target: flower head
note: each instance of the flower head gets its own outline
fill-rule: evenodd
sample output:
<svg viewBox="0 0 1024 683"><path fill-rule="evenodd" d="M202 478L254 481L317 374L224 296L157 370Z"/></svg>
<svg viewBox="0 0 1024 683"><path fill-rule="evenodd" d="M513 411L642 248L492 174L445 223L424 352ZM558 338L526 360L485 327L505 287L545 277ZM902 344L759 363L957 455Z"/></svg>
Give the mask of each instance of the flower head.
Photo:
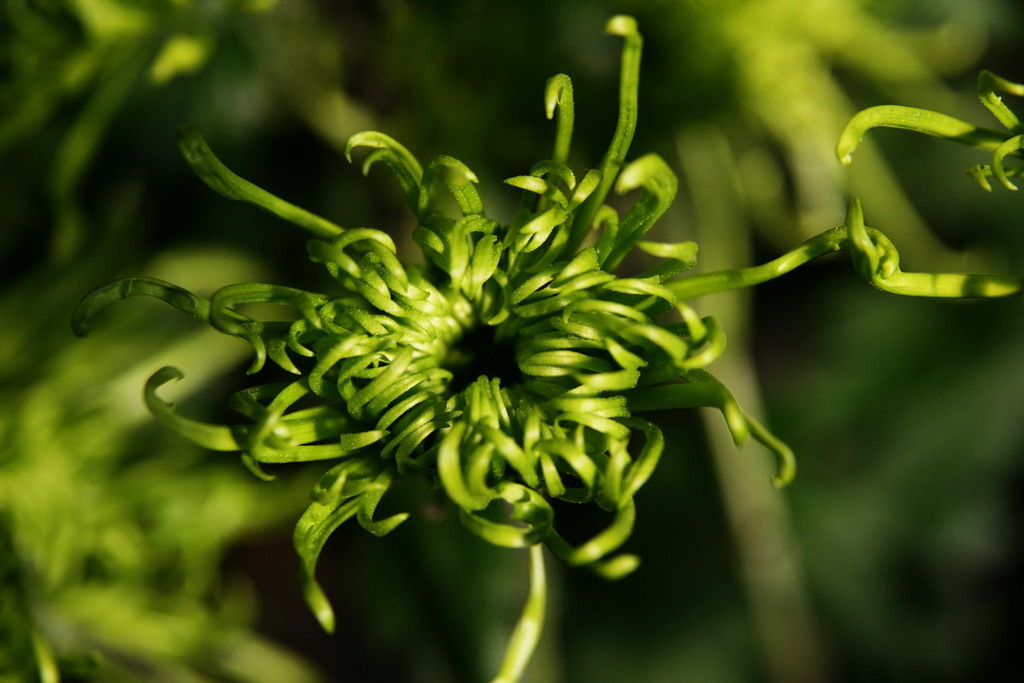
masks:
<svg viewBox="0 0 1024 683"><path fill-rule="evenodd" d="M351 517L374 535L385 535L409 515L374 516L381 499L400 477L424 476L444 491L469 530L497 546L532 549L532 590L498 678L517 679L539 635L544 596L541 545L571 565L585 565L612 579L635 569L637 557L615 553L631 534L635 516L634 496L650 477L666 445L659 427L633 413L656 409L707 406L721 410L738 445L751 435L777 453L777 485L789 481L795 469L789 449L741 411L727 389L704 369L724 349L724 338L713 318L698 316L684 301L705 293L763 282L819 255L847 248L864 276L885 290L927 295L1002 294L1021 289L1016 281L989 293L986 277L900 273L896 252L882 234L865 226L859 204L851 204L849 225L828 231L763 267L677 278L695 263L696 244L644 242L643 237L673 201L678 181L664 160L652 154L624 163L636 122L641 37L632 18L619 16L607 28L624 39L619 118L611 145L598 167L579 175L566 165L573 124L572 83L566 75L554 76L546 88L547 115L558 120L553 158L505 182L524 193L513 221L504 225L486 215L473 172L458 160L442 155L424 166L400 143L377 131L351 137L345 155L367 148L363 171L382 161L397 179L418 222L413 237L425 257L425 266L404 265L387 233L367 228L344 229L236 177L216 158L194 128L182 128L179 142L186 160L204 182L228 198L254 204L314 233L308 256L332 275L336 291L320 293L267 284L228 285L206 300L170 283L146 278L122 279L88 293L75 314L76 331L84 333L93 314L117 299L140 294L159 298L228 334L247 340L257 352L249 373L258 373L268 359L296 377L287 383L258 384L235 394L230 404L247 421L236 425L211 424L183 416L156 394L160 386L182 374L164 367L147 382L146 401L157 418L188 438L210 449L241 452L249 469L265 478L264 465L311 461L330 461L293 536L302 561L305 596L324 628L333 629L334 613L314 577L317 558L330 533ZM607 528L583 543L573 546L558 533L552 499L596 504L612 516ZM239 312L239 304L271 303L294 308L293 320L257 321ZM657 258L657 265L633 277L614 273L634 248ZM622 216L604 202L612 188L619 194L638 190L638 199Z"/></svg>

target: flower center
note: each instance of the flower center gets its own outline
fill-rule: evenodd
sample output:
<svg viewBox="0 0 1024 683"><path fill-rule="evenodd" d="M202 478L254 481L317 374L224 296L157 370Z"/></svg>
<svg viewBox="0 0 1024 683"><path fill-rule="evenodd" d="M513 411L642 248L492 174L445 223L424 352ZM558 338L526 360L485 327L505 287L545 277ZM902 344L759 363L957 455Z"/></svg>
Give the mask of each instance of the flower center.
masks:
<svg viewBox="0 0 1024 683"><path fill-rule="evenodd" d="M496 339L494 326L478 325L468 329L449 347L441 366L452 373L453 377L449 386L453 395L462 391L481 376L499 379L501 387L508 387L522 383L522 374L517 362L515 344L509 340L500 341Z"/></svg>

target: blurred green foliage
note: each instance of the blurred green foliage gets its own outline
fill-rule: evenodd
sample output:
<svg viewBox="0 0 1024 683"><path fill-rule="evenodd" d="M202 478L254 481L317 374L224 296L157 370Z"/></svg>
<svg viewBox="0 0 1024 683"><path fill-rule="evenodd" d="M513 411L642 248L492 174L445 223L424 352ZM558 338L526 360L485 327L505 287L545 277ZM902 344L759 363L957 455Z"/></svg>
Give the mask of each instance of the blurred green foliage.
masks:
<svg viewBox="0 0 1024 683"><path fill-rule="evenodd" d="M987 196L961 170L977 159L938 141L881 132L845 177L831 154L845 120L861 107L889 102L931 108L987 125L972 88L978 67L1024 81L1013 46L1024 20L1013 2L831 1L635 2L432 2L165 2L7 0L0 8L0 264L4 268L0 341L0 672L21 681L41 662L56 662L68 680L309 680L315 674L262 639L281 642L341 680L479 680L500 653L502 627L515 618L523 569L459 534L444 509L380 542L342 534L327 547L322 571L326 590L343 608L335 641L318 633L304 610L281 537L306 503L306 480L268 489L236 467L156 429L139 407L142 378L169 361L213 382L242 358L230 344L207 368L193 349L214 343L157 312L123 311L92 339L73 341L67 321L80 294L115 275L176 267L174 279L197 289L251 277L252 253L275 254L269 278L307 278L301 241L264 216L230 210L191 177L174 149L173 127L194 119L251 178L301 206L405 235L394 188L371 177L370 191L334 150L354 131L373 125L429 156L442 152L465 160L490 187L547 154L550 137L536 85L555 72L573 73L578 95L575 159L599 158L613 121L614 66L598 46L601 23L616 10L634 13L647 36L637 148L657 151L681 171L682 195L660 226L670 240L696 237L699 226L716 226L717 243L700 236L702 265L750 265L840 221L847 192L864 198L872 224L890 234L911 266L1021 272L1024 252L1018 197L1006 191ZM985 680L1013 660L1024 544L1019 301L950 304L890 298L863 285L847 267L824 264L760 288L727 331L734 349L750 344L749 369L760 381L769 422L800 456L801 475L783 494L796 547L788 562L804 565L799 587L809 598L819 668L802 668L803 650L776 645L799 671L818 671L825 680ZM751 617L740 552L701 425L687 416L672 423L667 454L637 503L643 510L630 548L646 560L634 578L612 586L563 567L551 570L555 607L546 643L526 676L531 681L750 681L780 679ZM409 500L432 504L425 491L409 491Z"/></svg>

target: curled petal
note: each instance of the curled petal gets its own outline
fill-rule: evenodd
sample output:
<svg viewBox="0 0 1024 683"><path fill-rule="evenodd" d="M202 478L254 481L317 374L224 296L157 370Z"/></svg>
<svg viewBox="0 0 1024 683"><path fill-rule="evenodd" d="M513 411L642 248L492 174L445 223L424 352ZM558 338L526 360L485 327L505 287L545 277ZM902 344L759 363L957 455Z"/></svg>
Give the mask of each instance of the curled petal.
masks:
<svg viewBox="0 0 1024 683"><path fill-rule="evenodd" d="M663 160L657 155L648 154L628 165L619 176L616 185L616 191L621 194L637 188L643 189L643 193L638 201L620 221L618 233L609 253L602 266L606 270L611 271L615 269L639 240L668 209L676 194L678 186L677 177Z"/></svg>
<svg viewBox="0 0 1024 683"><path fill-rule="evenodd" d="M374 514L379 503L391 484L394 475L389 471L374 479L373 485L359 498L360 502L357 514L357 519L361 527L378 537L386 535L395 529L409 517L409 513L396 513L384 519L374 520Z"/></svg>
<svg viewBox="0 0 1024 683"><path fill-rule="evenodd" d="M435 181L440 181L453 198L464 216L483 214L483 207L479 196L474 186L478 181L476 175L462 162L450 156L441 155L431 161L424 172L417 203L419 217L423 220L431 214L440 212L431 195Z"/></svg>
<svg viewBox="0 0 1024 683"><path fill-rule="evenodd" d="M545 106L547 118L552 120L557 106L558 115L553 160L563 163L567 161L571 142L574 120L574 113L573 90L571 79L566 74L559 74L548 79L545 91Z"/></svg>
<svg viewBox="0 0 1024 683"><path fill-rule="evenodd" d="M576 177L572 170L563 161L553 160L545 160L534 164L530 171L530 175L540 178L547 176L552 176L561 181L566 191L571 193L577 185L576 181Z"/></svg>
<svg viewBox="0 0 1024 683"><path fill-rule="evenodd" d="M1024 289L1024 275L1014 274L913 273L900 271L899 266L899 256L895 248L885 235L864 225L863 211L859 201L853 200L850 204L847 219L848 248L854 257L855 265L864 277L879 289L892 293L913 296L948 298L981 297L998 297L1021 294Z"/></svg>
<svg viewBox="0 0 1024 683"><path fill-rule="evenodd" d="M240 336L244 335L245 329L233 307L240 304L259 303L267 303L291 306L300 313L309 324L319 327L320 323L317 307L328 302L328 297L284 286L251 283L226 286L215 292L210 302L210 324L225 333Z"/></svg>
<svg viewBox="0 0 1024 683"><path fill-rule="evenodd" d="M567 248L571 252L577 249L590 229L595 215L607 196L624 161L635 132L638 108L639 73L643 41L633 18L623 15L616 15L606 25L607 32L624 38L621 60L619 96L619 113L611 143L599 167L601 178L598 187L580 206L575 215Z"/></svg>
<svg viewBox="0 0 1024 683"><path fill-rule="evenodd" d="M656 426L648 421L637 418L629 418L622 421L627 426L642 431L645 439L644 444L635 460L626 469L622 478L622 489L618 496L618 500L632 498L650 477L653 473L664 450L665 443L662 431Z"/></svg>
<svg viewBox="0 0 1024 683"><path fill-rule="evenodd" d="M184 375L178 368L166 366L159 370L147 381L144 394L146 404L150 411L162 422L174 431L193 442L208 449L220 451L240 451L245 449L248 441L247 428L240 426L229 426L203 422L186 417L175 411L173 405L159 398L156 393L159 387L171 381L183 379Z"/></svg>
<svg viewBox="0 0 1024 683"><path fill-rule="evenodd" d="M593 192L600 186L603 176L601 172L595 169L589 169L575 187L567 207L570 211L574 210L590 197Z"/></svg>
<svg viewBox="0 0 1024 683"><path fill-rule="evenodd" d="M636 411L704 407L716 408L721 411L736 445L741 446L750 435L776 454L777 470L772 482L777 486L783 486L791 480L795 473L795 460L791 450L755 420L743 413L735 399L725 386L711 374L701 370L694 370L685 374L683 382L642 388L627 393L630 409Z"/></svg>
<svg viewBox="0 0 1024 683"><path fill-rule="evenodd" d="M539 493L532 489L513 482L502 481L494 489L500 501L496 500L485 510L473 511L460 508L460 518L464 526L485 540L497 546L513 548L529 547L544 541L553 535L551 527L553 513L549 504ZM496 508L500 505L504 506L508 521L496 518L503 511Z"/></svg>
<svg viewBox="0 0 1024 683"><path fill-rule="evenodd" d="M343 232L342 228L323 218L290 203L262 189L232 172L215 156L198 130L194 125L184 125L178 131L179 147L188 165L207 186L229 199L250 203L311 232L318 237L332 237Z"/></svg>
<svg viewBox="0 0 1024 683"><path fill-rule="evenodd" d="M404 519L400 514L378 522L372 521L372 515L392 476L385 464L375 458L346 460L326 472L314 487L313 500L296 524L293 534L293 544L301 560L300 579L304 597L323 629L332 634L335 626L334 613L329 601L315 578L316 563L328 538L340 525L357 514L362 517L361 521L373 531L387 533Z"/></svg>
<svg viewBox="0 0 1024 683"><path fill-rule="evenodd" d="M953 117L928 110L894 105L881 105L868 108L857 113L849 122L841 134L836 150L837 158L845 165L852 163L852 156L867 131L877 127L888 127L913 131L965 144L985 150L994 150L1006 137L999 132L982 128Z"/></svg>
<svg viewBox="0 0 1024 683"><path fill-rule="evenodd" d="M328 633L333 633L335 626L335 616L329 600L316 580L315 571L318 558L328 538L339 526L358 512L360 499L354 498L336 505L327 505L315 501L310 505L297 522L293 535L293 542L301 561L300 574L300 582L305 600L323 629Z"/></svg>
<svg viewBox="0 0 1024 683"><path fill-rule="evenodd" d="M90 321L101 311L116 301L133 296L149 296L163 301L203 322L210 322L210 302L206 299L196 295L181 287L155 278L141 277L129 277L116 280L110 283L96 287L84 296L73 312L72 317L72 329L77 336L86 336L90 328Z"/></svg>
<svg viewBox="0 0 1024 683"><path fill-rule="evenodd" d="M568 205L568 201L563 192L554 185L549 184L545 179L530 175L528 176L517 176L504 180L505 183L523 190L540 195L565 209Z"/></svg>
<svg viewBox="0 0 1024 683"><path fill-rule="evenodd" d="M1013 133L1019 134L1024 133L1020 120L1003 102L998 93L1000 92L1017 96L1024 96L1024 84L1020 84L1009 81L987 70L983 70L979 75L978 90L979 98L984 106L989 109L1001 124Z"/></svg>
<svg viewBox="0 0 1024 683"><path fill-rule="evenodd" d="M1010 181L1002 160L1008 155L1016 153L1024 148L1024 135L1017 135L1007 140L994 151L991 169L994 176L1009 190L1017 190L1017 186Z"/></svg>
<svg viewBox="0 0 1024 683"><path fill-rule="evenodd" d="M984 190L991 192L992 187L988 179L994 176L992 165L977 165L970 167L967 171L968 175L975 179ZM1003 167L1003 173L1006 178L1014 178L1024 176L1024 166L1015 166L1008 168Z"/></svg>
<svg viewBox="0 0 1024 683"><path fill-rule="evenodd" d="M690 270L696 265L698 245L691 241L675 243L659 243L641 240L636 243L638 249L668 261L645 273L647 275L658 277L663 282L683 272Z"/></svg>
<svg viewBox="0 0 1024 683"><path fill-rule="evenodd" d="M635 504L631 498L627 498L621 507L615 510L613 519L609 526L589 540L576 547L571 546L556 532L552 532L547 544L553 553L568 564L575 566L589 565L597 562L621 546L631 535L635 521Z"/></svg>
<svg viewBox="0 0 1024 683"><path fill-rule="evenodd" d="M374 162L383 161L397 178L411 208L417 212L423 171L420 164L407 148L386 134L374 131L364 131L353 135L346 143L344 151L347 161L352 162L352 151L358 147L367 147L374 150L367 158L361 168L365 176Z"/></svg>

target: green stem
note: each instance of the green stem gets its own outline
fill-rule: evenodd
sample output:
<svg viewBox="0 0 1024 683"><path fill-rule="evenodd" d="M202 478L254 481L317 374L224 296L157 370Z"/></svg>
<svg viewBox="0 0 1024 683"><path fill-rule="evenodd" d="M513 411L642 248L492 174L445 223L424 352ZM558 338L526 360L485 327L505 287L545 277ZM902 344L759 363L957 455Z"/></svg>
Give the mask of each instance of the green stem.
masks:
<svg viewBox="0 0 1024 683"><path fill-rule="evenodd" d="M501 668L491 683L513 683L520 679L539 641L542 631L545 610L547 591L542 544L537 544L530 547L530 591L522 613L509 642Z"/></svg>
<svg viewBox="0 0 1024 683"><path fill-rule="evenodd" d="M835 228L811 238L786 254L759 266L712 272L667 283L667 287L683 301L720 291L739 289L759 284L783 275L820 256L844 250L850 251L856 267L869 282L881 290L900 295L944 298L997 297L1019 294L1024 290L1024 274L1006 274L919 273L899 271L898 254L890 241L881 232L864 226L859 202L853 200L848 215L848 225Z"/></svg>
<svg viewBox="0 0 1024 683"><path fill-rule="evenodd" d="M843 226L827 231L807 240L796 248L773 260L758 266L718 271L691 276L665 285L682 300L687 300L717 292L745 288L765 282L785 274L806 263L825 254L837 252L843 249L847 239L847 229Z"/></svg>

